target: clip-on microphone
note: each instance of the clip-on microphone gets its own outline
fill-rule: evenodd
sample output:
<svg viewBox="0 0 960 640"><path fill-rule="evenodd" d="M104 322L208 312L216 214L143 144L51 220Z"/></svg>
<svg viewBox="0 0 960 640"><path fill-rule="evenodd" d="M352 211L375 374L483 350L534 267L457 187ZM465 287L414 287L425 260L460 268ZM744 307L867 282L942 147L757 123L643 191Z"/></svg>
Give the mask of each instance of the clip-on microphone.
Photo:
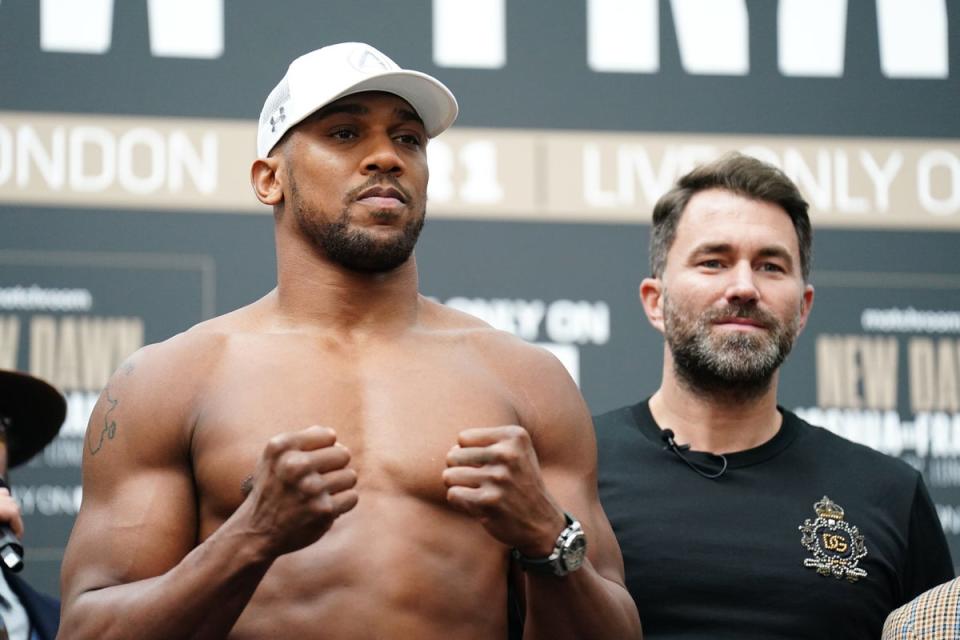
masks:
<svg viewBox="0 0 960 640"><path fill-rule="evenodd" d="M683 452L690 449L690 444L678 445L674 438L674 432L670 429L666 429L661 432L661 437L666 444L665 448L669 449L686 464L697 473L703 477L709 479L715 479L720 477L727 470L727 460L725 456L721 454L709 454L721 459L722 466L718 472L714 473L707 473L698 468L694 463L687 459Z"/></svg>

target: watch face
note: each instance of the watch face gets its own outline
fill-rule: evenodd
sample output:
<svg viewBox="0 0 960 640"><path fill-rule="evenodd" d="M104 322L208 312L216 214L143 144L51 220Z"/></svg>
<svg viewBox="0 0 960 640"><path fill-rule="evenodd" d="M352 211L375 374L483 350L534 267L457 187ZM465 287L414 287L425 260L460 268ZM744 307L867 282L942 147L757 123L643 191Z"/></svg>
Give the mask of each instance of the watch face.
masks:
<svg viewBox="0 0 960 640"><path fill-rule="evenodd" d="M577 531L565 542L562 553L563 560L566 571L573 571L580 568L584 561L586 553L587 543L585 535L582 531Z"/></svg>

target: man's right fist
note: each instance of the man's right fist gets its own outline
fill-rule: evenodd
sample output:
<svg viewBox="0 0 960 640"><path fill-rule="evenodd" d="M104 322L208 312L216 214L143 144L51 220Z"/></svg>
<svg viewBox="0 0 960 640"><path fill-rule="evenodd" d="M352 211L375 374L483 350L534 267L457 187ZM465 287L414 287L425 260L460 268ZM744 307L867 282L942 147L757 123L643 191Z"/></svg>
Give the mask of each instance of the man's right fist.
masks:
<svg viewBox="0 0 960 640"><path fill-rule="evenodd" d="M312 426L299 432L280 434L271 438L265 447L253 479L252 489L244 504L250 511L250 526L254 534L264 536L266 544L277 555L294 551L312 544L330 528L337 517L353 508L359 499L354 489L357 479L356 472L348 467L351 457L348 449L337 442L335 430L327 427Z"/></svg>

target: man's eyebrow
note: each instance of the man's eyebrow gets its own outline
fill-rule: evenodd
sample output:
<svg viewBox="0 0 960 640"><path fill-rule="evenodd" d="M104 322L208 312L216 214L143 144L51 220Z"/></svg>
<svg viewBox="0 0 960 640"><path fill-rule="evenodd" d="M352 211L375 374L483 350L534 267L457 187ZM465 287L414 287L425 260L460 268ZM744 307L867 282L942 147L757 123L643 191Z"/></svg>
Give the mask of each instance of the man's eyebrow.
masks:
<svg viewBox="0 0 960 640"><path fill-rule="evenodd" d="M697 246L692 250L690 255L694 256L706 254L721 254L733 252L733 246L728 243L704 243Z"/></svg>
<svg viewBox="0 0 960 640"><path fill-rule="evenodd" d="M362 115L369 113L369 109L364 104L349 102L340 102L323 107L304 119L304 122L319 120L335 114Z"/></svg>
<svg viewBox="0 0 960 640"><path fill-rule="evenodd" d="M758 253L758 257L778 258L783 260L792 266L794 262L793 257L787 249L779 246L773 245L774 246L763 247Z"/></svg>
<svg viewBox="0 0 960 640"><path fill-rule="evenodd" d="M704 243L694 248L690 255L694 257L707 254L726 254L734 251L733 245L729 243ZM785 248L777 245L770 245L762 248L757 252L757 257L779 258L787 261L793 265L793 258L789 251Z"/></svg>
<svg viewBox="0 0 960 640"><path fill-rule="evenodd" d="M395 109L395 114L403 121L413 121L423 125L422 118L414 111L410 109L402 108Z"/></svg>

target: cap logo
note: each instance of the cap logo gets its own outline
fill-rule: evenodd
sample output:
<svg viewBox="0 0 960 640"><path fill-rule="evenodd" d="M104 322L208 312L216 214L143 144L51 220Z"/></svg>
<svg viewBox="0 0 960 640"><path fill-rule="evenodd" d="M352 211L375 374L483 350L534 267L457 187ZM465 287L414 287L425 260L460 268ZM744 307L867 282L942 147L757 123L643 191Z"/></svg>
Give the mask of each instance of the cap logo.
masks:
<svg viewBox="0 0 960 640"><path fill-rule="evenodd" d="M274 133L276 132L276 126L281 123L286 119L286 115L283 106L280 106L277 113L271 116L269 120L271 127L271 132Z"/></svg>
<svg viewBox="0 0 960 640"><path fill-rule="evenodd" d="M384 60L373 51L369 49L364 49L351 57L350 61L353 67L359 71L370 73L374 73L384 71L388 71L390 67L385 60Z"/></svg>

